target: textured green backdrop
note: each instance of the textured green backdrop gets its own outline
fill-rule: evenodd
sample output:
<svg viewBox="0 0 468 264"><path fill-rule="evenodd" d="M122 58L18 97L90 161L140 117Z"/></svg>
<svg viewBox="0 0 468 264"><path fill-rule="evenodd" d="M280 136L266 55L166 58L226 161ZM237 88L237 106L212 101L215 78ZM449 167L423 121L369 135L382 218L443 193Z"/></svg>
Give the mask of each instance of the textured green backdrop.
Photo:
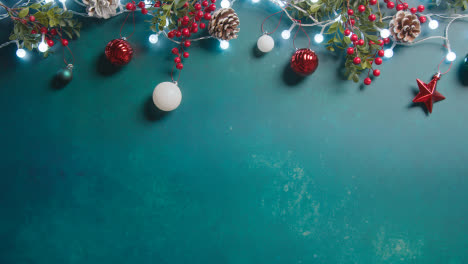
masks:
<svg viewBox="0 0 468 264"><path fill-rule="evenodd" d="M224 264L295 263L468 263L468 180L467 116L468 88L458 69L467 48L467 23L459 22L452 27L452 47L459 54L454 69L440 80L439 89L448 99L434 105L434 112L429 117L421 107L411 105L417 78L429 81L445 51L437 44L424 44L414 48L397 48L393 59L381 65L382 74L369 88L340 79L340 54L335 57L316 45L321 65L313 75L303 80L292 78L287 66L292 51L292 41L278 40L273 52L259 58L253 49L260 32L261 21L275 9L270 3L237 2L235 7L241 20L241 33L228 50L220 51L216 40L193 44L179 84L184 95L180 108L166 116L156 112L150 98L154 87L162 81L168 81L171 65L170 44L166 39L153 46L147 40L149 32L141 17L137 21L137 32L131 40L136 50L133 62L119 71L109 70L102 56L106 43L117 36L123 16L106 21L87 20L81 38L70 45L76 55L74 81L62 89L53 88L54 73L63 66L60 52L43 61L37 54L25 60L16 59L14 46L0 50L0 172L0 264L6 264L209 263ZM0 34L5 41L10 27L2 20ZM280 29L289 27L285 22Z"/></svg>

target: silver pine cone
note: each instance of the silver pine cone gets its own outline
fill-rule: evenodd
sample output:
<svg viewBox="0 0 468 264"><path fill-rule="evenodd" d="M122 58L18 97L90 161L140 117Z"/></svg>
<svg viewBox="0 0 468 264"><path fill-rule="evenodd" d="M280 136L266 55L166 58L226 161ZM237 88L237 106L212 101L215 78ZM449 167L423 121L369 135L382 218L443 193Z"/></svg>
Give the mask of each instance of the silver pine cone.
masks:
<svg viewBox="0 0 468 264"><path fill-rule="evenodd" d="M418 37L421 31L420 27L420 22L417 16L408 12L402 11L398 11L392 19L389 24L389 29L393 37L398 41L406 42L410 43L414 41L416 37Z"/></svg>
<svg viewBox="0 0 468 264"><path fill-rule="evenodd" d="M239 36L237 35L240 29L239 27L238 27L240 23L237 15L233 9L229 8L221 8L214 13L208 25L208 31L210 35L218 39L227 40L235 39Z"/></svg>
<svg viewBox="0 0 468 264"><path fill-rule="evenodd" d="M83 0L83 2L87 7L87 11L89 16L93 16L94 17L107 19L111 17L116 15L116 10L119 6L119 0Z"/></svg>

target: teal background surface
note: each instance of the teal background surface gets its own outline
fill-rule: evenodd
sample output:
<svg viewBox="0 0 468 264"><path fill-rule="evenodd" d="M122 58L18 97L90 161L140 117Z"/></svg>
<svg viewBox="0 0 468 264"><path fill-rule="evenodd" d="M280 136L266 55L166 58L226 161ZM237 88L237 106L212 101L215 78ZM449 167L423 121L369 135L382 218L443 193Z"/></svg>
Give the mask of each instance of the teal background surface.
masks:
<svg viewBox="0 0 468 264"><path fill-rule="evenodd" d="M468 263L468 187L467 174L468 88L459 69L467 49L467 22L456 22L450 32L452 47L459 55L452 70L439 81L438 90L448 98L434 105L434 112L429 116L422 107L412 105L417 78L429 81L445 52L437 41L412 48L396 48L394 57L381 66L382 75L366 88L340 78L342 53L334 55L313 44L320 59L319 69L311 76L298 81L287 68L292 51L292 40L280 40L280 32L275 33L276 47L271 53L258 57L254 51L262 20L277 9L265 1L255 5L248 2L236 2L235 7L241 21L241 33L228 50L220 51L217 41L194 42L179 83L183 94L182 104L176 111L163 115L155 110L151 100L152 91L158 83L170 80L172 44L163 38L154 46L148 42L149 31L143 17L138 16L136 34L129 40L135 46L135 57L131 63L119 71L109 70L102 56L106 43L118 35L123 16L104 21L87 19L80 39L69 44L76 56L73 82L59 90L53 87L54 74L63 66L60 46L55 47L56 54L44 60L36 53L23 60L16 58L14 46L0 50L0 264L210 263L229 264L272 263ZM6 41L11 26L2 20L0 35ZM306 45L302 35L297 46ZM275 27L277 17L266 26ZM283 20L280 30L290 26Z"/></svg>

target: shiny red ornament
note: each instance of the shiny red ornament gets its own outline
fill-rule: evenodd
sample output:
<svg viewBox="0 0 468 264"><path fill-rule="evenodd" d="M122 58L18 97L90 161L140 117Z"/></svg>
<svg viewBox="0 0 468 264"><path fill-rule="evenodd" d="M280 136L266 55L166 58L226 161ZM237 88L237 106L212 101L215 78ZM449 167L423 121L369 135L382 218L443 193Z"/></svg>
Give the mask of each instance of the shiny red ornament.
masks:
<svg viewBox="0 0 468 264"><path fill-rule="evenodd" d="M313 73L317 69L319 62L318 58L315 52L309 49L299 49L292 56L290 64L292 69L297 73L301 75L309 75Z"/></svg>
<svg viewBox="0 0 468 264"><path fill-rule="evenodd" d="M440 78L441 74L437 72L433 77L431 81L427 84L423 82L419 79L416 80L418 85L419 91L419 92L413 100L414 103L424 103L429 113L432 113L433 103L436 102L441 101L445 99L445 97L437 91L436 92L436 87L437 83Z"/></svg>
<svg viewBox="0 0 468 264"><path fill-rule="evenodd" d="M131 60L133 55L133 49L128 41L127 41L123 39L114 39L108 43L105 49L105 54L107 58L112 64L117 65L124 65L128 64Z"/></svg>

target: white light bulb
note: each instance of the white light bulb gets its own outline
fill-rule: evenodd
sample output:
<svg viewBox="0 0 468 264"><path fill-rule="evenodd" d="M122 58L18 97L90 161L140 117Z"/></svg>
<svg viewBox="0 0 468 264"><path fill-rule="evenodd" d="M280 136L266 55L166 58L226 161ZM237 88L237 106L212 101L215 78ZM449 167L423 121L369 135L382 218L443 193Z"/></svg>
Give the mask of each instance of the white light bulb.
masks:
<svg viewBox="0 0 468 264"><path fill-rule="evenodd" d="M393 49L387 49L384 51L384 55L386 58L390 58L393 57L394 51L393 53Z"/></svg>
<svg viewBox="0 0 468 264"><path fill-rule="evenodd" d="M17 57L22 58L24 58L26 54L26 51L24 50L25 49L19 48L16 52Z"/></svg>
<svg viewBox="0 0 468 264"><path fill-rule="evenodd" d="M253 3L257 3L261 0L252 0Z"/></svg>
<svg viewBox="0 0 468 264"><path fill-rule="evenodd" d="M149 42L153 44L157 43L158 41L158 35L156 34L151 34L149 37Z"/></svg>
<svg viewBox="0 0 468 264"><path fill-rule="evenodd" d="M289 39L290 37L290 31L288 30L283 30L281 34L282 38L285 39Z"/></svg>
<svg viewBox="0 0 468 264"><path fill-rule="evenodd" d="M48 50L48 46L45 42L41 42L38 46L38 50L41 52L46 52Z"/></svg>
<svg viewBox="0 0 468 264"><path fill-rule="evenodd" d="M322 34L316 34L314 37L314 39L316 43L320 43L323 42L324 37L323 36Z"/></svg>
<svg viewBox="0 0 468 264"><path fill-rule="evenodd" d="M222 8L229 8L231 4L229 0L222 0L220 5L221 5Z"/></svg>
<svg viewBox="0 0 468 264"><path fill-rule="evenodd" d="M225 50L229 48L229 42L225 40L221 40L220 43L220 48L224 50Z"/></svg>
<svg viewBox="0 0 468 264"><path fill-rule="evenodd" d="M384 29L380 30L380 36L383 38L388 38L390 35L390 31L387 29Z"/></svg>
<svg viewBox="0 0 468 264"><path fill-rule="evenodd" d="M438 28L439 24L437 20L431 20L428 25L430 29L434 29Z"/></svg>
<svg viewBox="0 0 468 264"><path fill-rule="evenodd" d="M450 51L447 55L446 57L447 61L451 62L455 60L456 58L456 54L452 51Z"/></svg>
<svg viewBox="0 0 468 264"><path fill-rule="evenodd" d="M317 3L319 1L317 0L311 0L312 3Z"/></svg>

